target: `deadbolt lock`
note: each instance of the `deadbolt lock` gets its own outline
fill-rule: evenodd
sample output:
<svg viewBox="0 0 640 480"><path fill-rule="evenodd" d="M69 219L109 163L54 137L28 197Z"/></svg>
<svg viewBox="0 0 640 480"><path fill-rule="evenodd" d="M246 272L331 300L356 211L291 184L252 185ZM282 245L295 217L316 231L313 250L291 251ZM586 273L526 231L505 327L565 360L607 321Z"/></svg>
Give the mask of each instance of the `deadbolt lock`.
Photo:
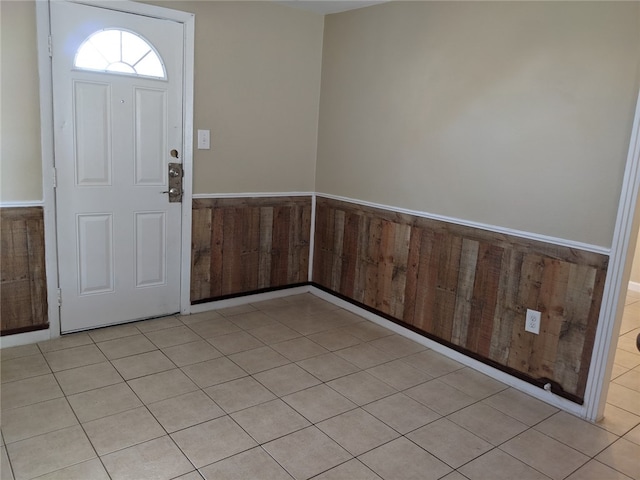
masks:
<svg viewBox="0 0 640 480"><path fill-rule="evenodd" d="M178 163L168 163L168 176L169 190L162 193L168 193L170 203L178 203L182 201L182 183L183 171L182 164ZM177 151L176 156L177 158Z"/></svg>

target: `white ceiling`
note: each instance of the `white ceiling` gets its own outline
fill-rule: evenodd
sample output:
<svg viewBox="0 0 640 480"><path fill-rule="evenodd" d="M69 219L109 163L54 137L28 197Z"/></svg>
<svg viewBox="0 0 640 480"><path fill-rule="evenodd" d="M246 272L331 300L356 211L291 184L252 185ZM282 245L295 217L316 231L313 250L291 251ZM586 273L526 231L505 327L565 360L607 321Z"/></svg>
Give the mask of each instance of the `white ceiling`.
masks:
<svg viewBox="0 0 640 480"><path fill-rule="evenodd" d="M351 10L385 2L390 0L352 0L348 1L338 0L286 0L274 2L279 4L307 10L313 12L325 15L335 13Z"/></svg>

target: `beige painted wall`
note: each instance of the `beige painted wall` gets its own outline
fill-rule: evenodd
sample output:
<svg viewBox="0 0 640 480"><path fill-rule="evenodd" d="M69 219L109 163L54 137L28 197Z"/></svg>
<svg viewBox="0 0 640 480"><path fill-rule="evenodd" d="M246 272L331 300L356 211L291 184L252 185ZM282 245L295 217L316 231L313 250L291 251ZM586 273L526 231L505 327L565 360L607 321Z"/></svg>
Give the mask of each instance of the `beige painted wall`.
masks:
<svg viewBox="0 0 640 480"><path fill-rule="evenodd" d="M639 83L640 61L640 2L394 2L325 17L325 25L316 190L365 200L610 247Z"/></svg>
<svg viewBox="0 0 640 480"><path fill-rule="evenodd" d="M212 150L194 150L194 193L279 192L314 190L323 28L323 16L289 7L264 2L158 1L157 5L193 12L196 16L195 81L195 129L211 129Z"/></svg>
<svg viewBox="0 0 640 480"><path fill-rule="evenodd" d="M40 131L39 90L37 62L37 52L34 2L0 1L0 191L0 201L12 202L42 200L42 179Z"/></svg>
<svg viewBox="0 0 640 480"><path fill-rule="evenodd" d="M194 193L267 192L314 191L314 185L323 26L323 16L267 2L173 2L157 1L158 5L196 13L195 78L195 129L211 129L212 150L196 150L194 156ZM2 2L2 55L0 60L2 72L2 159L0 165L2 177L1 201L38 200L42 198L37 58L34 2Z"/></svg>

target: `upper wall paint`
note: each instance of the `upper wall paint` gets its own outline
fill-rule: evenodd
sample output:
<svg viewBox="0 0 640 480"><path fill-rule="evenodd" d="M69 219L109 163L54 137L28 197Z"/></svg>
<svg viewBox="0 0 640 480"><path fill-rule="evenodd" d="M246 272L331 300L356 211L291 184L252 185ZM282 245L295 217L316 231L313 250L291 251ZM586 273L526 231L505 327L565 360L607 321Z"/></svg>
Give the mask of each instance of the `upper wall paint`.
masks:
<svg viewBox="0 0 640 480"><path fill-rule="evenodd" d="M323 16L267 2L172 2L147 2L196 14L194 129L211 129L211 150L194 150L194 193L265 192L314 191L323 25ZM2 73L2 177L0 201L42 200L40 134L35 7L34 1L1 1L2 48L0 60Z"/></svg>
<svg viewBox="0 0 640 480"><path fill-rule="evenodd" d="M613 233L639 83L640 61L640 2L393 2L325 17L325 23L316 187L318 191L609 247Z"/></svg>
<svg viewBox="0 0 640 480"><path fill-rule="evenodd" d="M194 150L194 193L272 192L313 191L315 170L324 16L267 2L167 1L153 1L157 5L195 13L195 88L194 129L211 129L211 150Z"/></svg>
<svg viewBox="0 0 640 480"><path fill-rule="evenodd" d="M39 86L38 82L35 7L35 2L1 1L0 6L0 136L0 202L13 202L42 200L42 167L40 135Z"/></svg>

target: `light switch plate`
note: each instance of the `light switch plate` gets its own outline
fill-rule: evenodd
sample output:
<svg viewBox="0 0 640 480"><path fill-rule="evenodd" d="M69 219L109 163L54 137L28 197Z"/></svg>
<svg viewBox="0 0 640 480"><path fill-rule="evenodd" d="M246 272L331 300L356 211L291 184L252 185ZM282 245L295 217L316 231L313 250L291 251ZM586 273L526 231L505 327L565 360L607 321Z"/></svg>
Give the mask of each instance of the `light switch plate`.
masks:
<svg viewBox="0 0 640 480"><path fill-rule="evenodd" d="M197 130L197 148L201 150L204 149L210 149L210 130Z"/></svg>

